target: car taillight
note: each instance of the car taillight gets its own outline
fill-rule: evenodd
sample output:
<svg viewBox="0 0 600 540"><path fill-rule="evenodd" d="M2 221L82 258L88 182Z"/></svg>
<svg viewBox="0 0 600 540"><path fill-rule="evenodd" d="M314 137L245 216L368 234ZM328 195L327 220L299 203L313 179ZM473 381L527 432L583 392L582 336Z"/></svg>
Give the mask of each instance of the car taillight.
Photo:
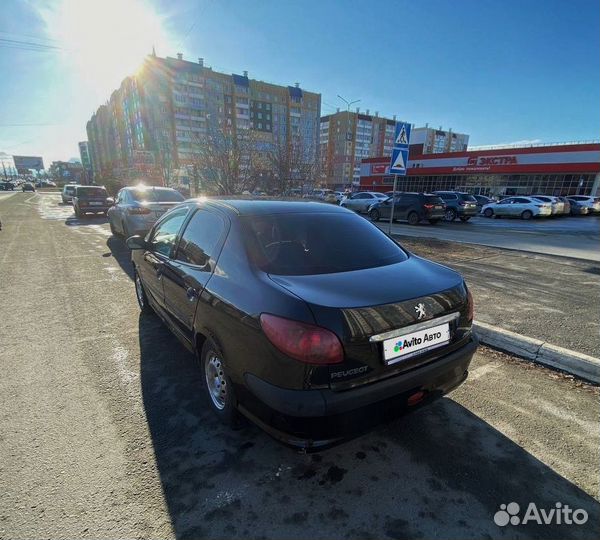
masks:
<svg viewBox="0 0 600 540"><path fill-rule="evenodd" d="M260 317L261 326L266 335L273 345L285 354L301 362L320 365L335 364L343 361L343 349L338 337L332 332L321 327L297 321L290 320L269 314L263 313Z"/></svg>
<svg viewBox="0 0 600 540"><path fill-rule="evenodd" d="M132 215L142 215L149 214L151 210L145 207L132 207L128 209L128 213Z"/></svg>
<svg viewBox="0 0 600 540"><path fill-rule="evenodd" d="M423 205L425 209L429 210L435 207L434 206L433 204L425 204Z"/></svg>
<svg viewBox="0 0 600 540"><path fill-rule="evenodd" d="M467 292L467 299L468 319L469 321L473 321L474 315L474 305L472 293L469 289Z"/></svg>

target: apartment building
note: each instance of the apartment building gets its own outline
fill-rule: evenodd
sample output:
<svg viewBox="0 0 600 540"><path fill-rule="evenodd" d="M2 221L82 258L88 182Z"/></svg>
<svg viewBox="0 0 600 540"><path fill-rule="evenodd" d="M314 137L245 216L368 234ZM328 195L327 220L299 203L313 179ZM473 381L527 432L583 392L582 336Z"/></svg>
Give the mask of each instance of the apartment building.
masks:
<svg viewBox="0 0 600 540"><path fill-rule="evenodd" d="M196 62L187 61L179 53L176 58L149 55L136 75L125 79L106 104L101 106L88 123L87 128L91 159L94 169L126 178L134 178L142 169L148 175L160 176L165 170L172 171L193 164L209 134L219 132L234 138L249 132L257 151L267 153L277 145L288 144L293 140L301 141L304 160L314 163L317 159L321 94L306 91L298 85L282 86L249 78L248 73L236 74L221 73L205 66L202 57Z"/></svg>
<svg viewBox="0 0 600 540"><path fill-rule="evenodd" d="M430 154L460 152L466 151L468 146L469 135L465 134L456 133L451 130L443 130L442 127L436 129L430 128L427 123L425 127L415 128L411 129L410 152L410 157Z"/></svg>
<svg viewBox="0 0 600 540"><path fill-rule="evenodd" d="M396 119L380 117L377 112L372 116L368 109L364 114L358 109L354 111L342 111L338 109L336 113L321 117L319 136L322 182L331 188L340 189L348 188L359 185L361 160L369 157L380 156L391 156Z"/></svg>

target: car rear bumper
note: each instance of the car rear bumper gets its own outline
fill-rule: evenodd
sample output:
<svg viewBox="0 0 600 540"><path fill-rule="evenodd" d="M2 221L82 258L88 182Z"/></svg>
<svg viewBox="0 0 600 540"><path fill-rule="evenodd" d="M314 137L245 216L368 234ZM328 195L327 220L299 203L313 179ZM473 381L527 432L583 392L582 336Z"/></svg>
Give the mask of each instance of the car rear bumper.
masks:
<svg viewBox="0 0 600 540"><path fill-rule="evenodd" d="M477 207L469 208L458 207L457 210L457 214L460 216L475 216L477 215L479 211L478 211Z"/></svg>
<svg viewBox="0 0 600 540"><path fill-rule="evenodd" d="M111 206L87 206L81 207L80 205L79 210L82 213L102 213L107 212L110 207Z"/></svg>
<svg viewBox="0 0 600 540"><path fill-rule="evenodd" d="M260 403L259 407L239 405L241 412L249 417L274 437L289 445L304 448L319 448L356 434L383 421L392 419L403 413L441 397L461 384L467 377L469 365L478 345L478 338L473 333L464 346L435 361L408 372L377 382L356 388L337 392L328 389L308 390L293 390L277 387L249 373L245 374L244 378L247 388ZM418 392L424 392L424 400L410 406L407 399Z"/></svg>

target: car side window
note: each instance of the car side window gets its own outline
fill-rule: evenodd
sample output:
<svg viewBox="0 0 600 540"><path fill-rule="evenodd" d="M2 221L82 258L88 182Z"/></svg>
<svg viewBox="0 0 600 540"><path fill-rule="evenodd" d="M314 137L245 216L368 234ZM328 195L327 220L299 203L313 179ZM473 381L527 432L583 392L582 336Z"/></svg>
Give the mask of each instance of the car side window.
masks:
<svg viewBox="0 0 600 540"><path fill-rule="evenodd" d="M176 259L183 262L200 266L204 266L211 258L216 256L215 251L225 230L225 222L220 216L212 212L206 210L200 209L193 215L181 236L177 252Z"/></svg>
<svg viewBox="0 0 600 540"><path fill-rule="evenodd" d="M371 194L367 193L365 193L363 198L367 199L371 199L375 197Z"/></svg>
<svg viewBox="0 0 600 540"><path fill-rule="evenodd" d="M172 213L167 214L165 218L158 224L151 235L150 242L152 250L161 254L167 257L171 257L172 252L176 242L179 231L188 213L188 208L184 207L173 211Z"/></svg>

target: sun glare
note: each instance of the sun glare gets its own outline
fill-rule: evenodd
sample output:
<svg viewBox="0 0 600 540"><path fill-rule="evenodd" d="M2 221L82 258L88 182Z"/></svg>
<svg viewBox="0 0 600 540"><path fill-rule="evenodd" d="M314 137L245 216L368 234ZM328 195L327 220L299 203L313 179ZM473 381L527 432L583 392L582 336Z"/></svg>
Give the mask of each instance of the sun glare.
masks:
<svg viewBox="0 0 600 540"><path fill-rule="evenodd" d="M42 13L47 25L47 30L51 37L59 41L64 50L65 58L69 63L75 66L81 76L89 83L98 83L103 87L114 89L125 76L132 74L139 68L144 57L151 52L153 45L160 54L172 54L170 43L164 27L164 22L145 0L60 0Z"/></svg>

